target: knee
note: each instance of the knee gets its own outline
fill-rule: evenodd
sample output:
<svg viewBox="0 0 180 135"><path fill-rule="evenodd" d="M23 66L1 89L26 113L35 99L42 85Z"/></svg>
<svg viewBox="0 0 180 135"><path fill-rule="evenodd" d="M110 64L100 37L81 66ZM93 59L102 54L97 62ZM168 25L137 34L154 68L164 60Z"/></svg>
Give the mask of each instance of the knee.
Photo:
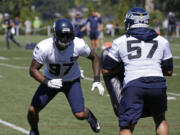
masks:
<svg viewBox="0 0 180 135"><path fill-rule="evenodd" d="M80 120L84 120L85 119L85 115L84 112L77 112L79 113L74 113L74 116L78 119Z"/></svg>
<svg viewBox="0 0 180 135"><path fill-rule="evenodd" d="M30 106L28 112L28 114L34 115L38 114L39 110L38 112L33 106Z"/></svg>
<svg viewBox="0 0 180 135"><path fill-rule="evenodd" d="M153 117L154 119L155 125L156 123L156 129L165 119L165 113L163 113L158 115L157 115Z"/></svg>

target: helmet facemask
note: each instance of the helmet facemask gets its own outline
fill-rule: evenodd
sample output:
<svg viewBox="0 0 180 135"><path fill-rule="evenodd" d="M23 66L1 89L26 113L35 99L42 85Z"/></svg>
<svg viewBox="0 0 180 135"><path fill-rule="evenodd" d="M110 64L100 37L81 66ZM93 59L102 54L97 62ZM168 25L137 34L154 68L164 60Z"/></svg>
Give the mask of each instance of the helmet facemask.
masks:
<svg viewBox="0 0 180 135"><path fill-rule="evenodd" d="M56 45L62 48L66 48L74 38L74 34L70 32L62 32L56 31L54 35L55 37L55 41Z"/></svg>
<svg viewBox="0 0 180 135"><path fill-rule="evenodd" d="M74 38L74 32L73 27L70 21L66 19L60 19L56 21L53 27L54 27L54 37L55 43L58 49L63 50L65 49L70 45Z"/></svg>

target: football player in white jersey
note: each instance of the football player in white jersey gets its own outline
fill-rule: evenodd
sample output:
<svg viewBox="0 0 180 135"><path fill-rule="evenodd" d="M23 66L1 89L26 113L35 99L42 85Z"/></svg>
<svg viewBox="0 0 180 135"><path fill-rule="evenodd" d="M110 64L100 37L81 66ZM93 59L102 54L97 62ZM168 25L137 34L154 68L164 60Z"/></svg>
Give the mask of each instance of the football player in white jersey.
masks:
<svg viewBox="0 0 180 135"><path fill-rule="evenodd" d="M92 61L92 65L94 74L94 82L92 86L92 90L98 88L100 96L103 96L104 92L104 88L100 81L100 64L99 59L95 52L90 49L87 44L83 41L85 40L74 37L74 32L73 27L70 21L66 19L60 19L55 22L54 27L54 37L46 39L37 44L33 52L33 59L30 68L30 75L36 80L40 82L40 85L37 90L33 98L30 106L28 112L28 121L30 125L31 130L29 135L39 135L38 126L39 116L39 112L55 97L57 93L62 92L64 93L70 105L72 111L74 115L77 119L82 120L86 119L89 123L92 129L96 133L100 131L100 126L98 121L92 112L84 105L84 101L83 94L81 89L80 80L80 70L77 61L78 57L81 56L86 57ZM44 76L40 71L41 67L46 63L46 67L44 71Z"/></svg>
<svg viewBox="0 0 180 135"><path fill-rule="evenodd" d="M167 123L165 119L165 112L167 108L166 81L164 75L171 76L173 72L173 61L169 43L166 39L159 35L153 30L149 28L149 24L150 20L149 15L143 8L137 7L128 11L125 18L125 24L126 34L114 40L112 44L112 47L108 49L108 53L103 63L103 72L104 76L116 74L114 69L118 66L119 63L123 62L124 66L123 94L119 106L119 115L118 115L120 130L120 135L131 135L136 124L139 118L152 116L156 125L156 134L161 135L168 135L168 127Z"/></svg>

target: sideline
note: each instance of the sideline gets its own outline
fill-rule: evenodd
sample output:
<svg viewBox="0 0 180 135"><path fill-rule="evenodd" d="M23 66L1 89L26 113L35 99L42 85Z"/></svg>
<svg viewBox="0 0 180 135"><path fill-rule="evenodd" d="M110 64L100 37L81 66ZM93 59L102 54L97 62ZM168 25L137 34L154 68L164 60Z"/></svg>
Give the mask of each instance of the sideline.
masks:
<svg viewBox="0 0 180 135"><path fill-rule="evenodd" d="M0 119L0 124L2 124L9 127L14 129L24 134L28 135L29 133L30 132L25 129L20 127L8 122L4 121Z"/></svg>

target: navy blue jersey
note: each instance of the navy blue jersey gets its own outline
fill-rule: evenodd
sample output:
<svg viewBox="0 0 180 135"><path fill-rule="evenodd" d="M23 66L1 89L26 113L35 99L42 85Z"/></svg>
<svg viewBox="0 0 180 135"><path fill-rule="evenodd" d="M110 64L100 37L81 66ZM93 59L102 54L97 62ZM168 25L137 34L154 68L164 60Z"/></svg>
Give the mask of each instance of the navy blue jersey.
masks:
<svg viewBox="0 0 180 135"><path fill-rule="evenodd" d="M81 28L85 26L85 21L81 18L75 18L72 20L72 24L74 25L75 32L75 36L81 38L83 38L84 34L81 30Z"/></svg>
<svg viewBox="0 0 180 135"><path fill-rule="evenodd" d="M98 31L98 25L101 24L102 24L102 22L101 18L99 18L95 16L90 16L92 17L89 17L86 23L90 22L88 23L90 23L90 27L91 31Z"/></svg>
<svg viewBox="0 0 180 135"><path fill-rule="evenodd" d="M6 25L8 30L10 30L12 28L12 24L11 26L12 21L10 19L6 19L8 20L5 20L5 25Z"/></svg>

